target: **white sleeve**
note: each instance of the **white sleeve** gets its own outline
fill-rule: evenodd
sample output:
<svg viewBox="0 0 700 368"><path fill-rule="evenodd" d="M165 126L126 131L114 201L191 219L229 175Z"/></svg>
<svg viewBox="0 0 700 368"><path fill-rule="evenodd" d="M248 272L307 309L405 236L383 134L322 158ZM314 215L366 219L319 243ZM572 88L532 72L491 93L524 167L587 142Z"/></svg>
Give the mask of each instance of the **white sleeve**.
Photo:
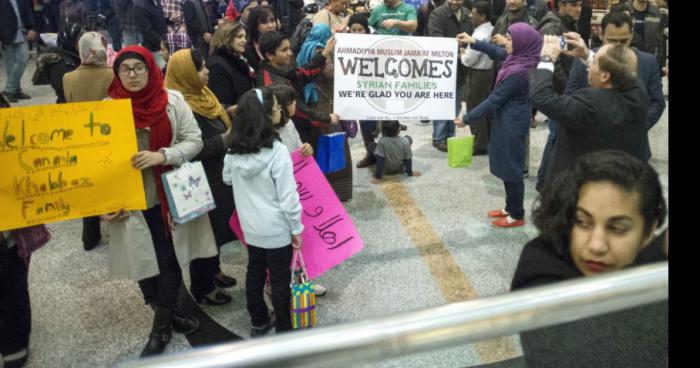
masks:
<svg viewBox="0 0 700 368"><path fill-rule="evenodd" d="M178 92L169 94L168 98L174 100L171 107L170 103L168 108L172 108L172 112L168 114L169 118L176 120L171 122L177 130L172 132L175 137L174 144L170 147L161 148L160 152L164 154L166 158L165 165L172 165L179 166L195 157L203 149L203 142L201 136L201 131L195 119L191 109L187 104L181 94Z"/></svg>
<svg viewBox="0 0 700 368"><path fill-rule="evenodd" d="M291 228L292 235L300 235L304 229L301 219L302 209L297 191L297 185L294 177L292 160L286 148L281 149L276 150L271 172L280 206Z"/></svg>
<svg viewBox="0 0 700 368"><path fill-rule="evenodd" d="M224 165L222 173L222 177L223 181L225 184L230 186L232 185L231 166L230 160L232 159L231 155L227 154L224 158Z"/></svg>

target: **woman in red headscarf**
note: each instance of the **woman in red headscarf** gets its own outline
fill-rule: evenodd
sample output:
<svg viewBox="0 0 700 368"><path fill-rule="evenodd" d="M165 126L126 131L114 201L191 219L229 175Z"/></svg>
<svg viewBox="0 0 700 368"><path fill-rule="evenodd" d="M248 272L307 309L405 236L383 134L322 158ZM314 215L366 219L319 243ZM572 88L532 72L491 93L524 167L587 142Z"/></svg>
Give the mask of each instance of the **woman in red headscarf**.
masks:
<svg viewBox="0 0 700 368"><path fill-rule="evenodd" d="M145 356L162 353L170 339L173 328L176 332L191 333L198 329L199 323L196 319L179 315L175 309L179 289L182 281L181 267L188 265L192 259L211 257L218 254L208 216L201 216L184 224L172 225L162 180L161 174L195 157L203 147L201 132L188 105L180 92L164 89L162 75L149 50L139 46L131 46L121 50L116 57L113 67L115 77L107 92L112 99L131 99L139 152L132 157L132 166L142 172L147 209L143 211L122 211L101 216L103 220L109 221L110 247L110 270L114 276L129 277L138 281L146 303L152 307L155 313L153 325L148 342L140 356Z"/></svg>

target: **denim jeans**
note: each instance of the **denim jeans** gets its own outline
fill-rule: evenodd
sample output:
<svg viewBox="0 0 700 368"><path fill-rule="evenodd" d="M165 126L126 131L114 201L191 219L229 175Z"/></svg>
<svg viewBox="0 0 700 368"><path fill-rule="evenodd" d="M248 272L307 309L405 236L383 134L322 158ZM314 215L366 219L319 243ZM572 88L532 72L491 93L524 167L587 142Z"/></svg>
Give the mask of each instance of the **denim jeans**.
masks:
<svg viewBox="0 0 700 368"><path fill-rule="evenodd" d="M544 184L547 168L551 159L552 154L557 135L556 122L550 119L548 122L549 133L547 141L544 149L542 158L538 172L537 177L537 185L540 186Z"/></svg>
<svg viewBox="0 0 700 368"><path fill-rule="evenodd" d="M153 57L157 66L158 66L160 70L163 70L165 68L166 64L165 60L163 58L160 53L160 51L151 51Z"/></svg>
<svg viewBox="0 0 700 368"><path fill-rule="evenodd" d="M29 59L29 49L27 41L5 46L2 49L2 57L5 63L5 69L7 81L4 91L7 93L16 93L21 91L20 83Z"/></svg>
<svg viewBox="0 0 700 368"><path fill-rule="evenodd" d="M448 138L455 136L455 125L453 120L433 120L433 132L432 137L433 143L445 143ZM464 84L458 87L456 96L455 101L456 103L454 116L456 117L458 115L461 108L461 103L463 99L465 88Z"/></svg>
<svg viewBox="0 0 700 368"><path fill-rule="evenodd" d="M134 31L123 31L122 47L125 47L135 45L139 45L141 42L141 36L140 32Z"/></svg>

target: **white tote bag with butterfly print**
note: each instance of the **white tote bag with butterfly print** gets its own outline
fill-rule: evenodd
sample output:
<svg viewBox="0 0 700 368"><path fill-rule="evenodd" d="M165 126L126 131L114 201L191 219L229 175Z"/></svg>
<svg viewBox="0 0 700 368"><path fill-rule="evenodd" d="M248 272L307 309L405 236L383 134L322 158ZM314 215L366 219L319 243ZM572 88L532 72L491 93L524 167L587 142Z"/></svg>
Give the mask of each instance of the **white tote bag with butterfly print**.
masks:
<svg viewBox="0 0 700 368"><path fill-rule="evenodd" d="M173 222L180 224L185 223L214 209L215 207L214 199L210 188L201 162L196 161L194 162L187 162L176 169L162 174L162 178Z"/></svg>

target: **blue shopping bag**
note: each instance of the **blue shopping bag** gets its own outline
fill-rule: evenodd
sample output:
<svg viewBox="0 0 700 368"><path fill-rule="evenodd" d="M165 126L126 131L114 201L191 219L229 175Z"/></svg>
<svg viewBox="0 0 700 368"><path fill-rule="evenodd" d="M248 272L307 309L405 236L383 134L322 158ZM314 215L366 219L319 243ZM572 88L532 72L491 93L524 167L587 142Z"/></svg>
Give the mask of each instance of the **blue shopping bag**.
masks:
<svg viewBox="0 0 700 368"><path fill-rule="evenodd" d="M321 135L318 141L316 160L322 172L326 174L336 172L345 169L345 153L344 148L346 133L344 132L339 132L337 133Z"/></svg>

